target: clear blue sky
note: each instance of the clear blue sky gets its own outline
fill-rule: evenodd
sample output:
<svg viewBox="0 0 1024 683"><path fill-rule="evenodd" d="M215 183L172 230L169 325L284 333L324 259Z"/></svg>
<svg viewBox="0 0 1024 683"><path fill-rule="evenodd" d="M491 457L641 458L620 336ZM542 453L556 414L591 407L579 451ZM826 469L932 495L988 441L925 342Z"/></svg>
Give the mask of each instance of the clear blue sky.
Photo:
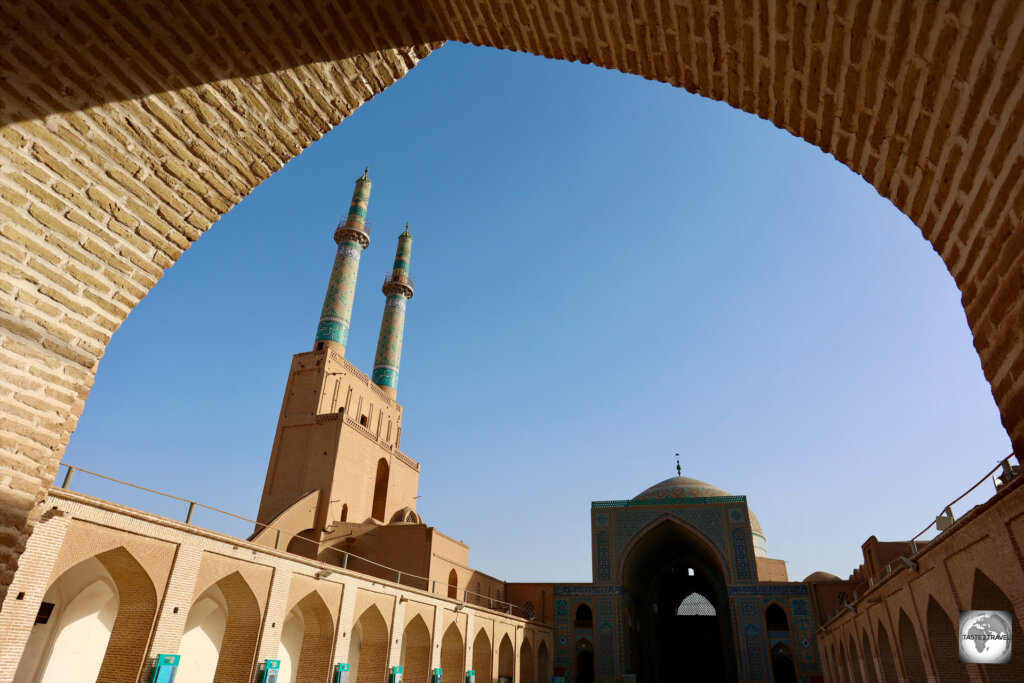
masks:
<svg viewBox="0 0 1024 683"><path fill-rule="evenodd" d="M347 358L369 374L384 300L379 288L405 221L411 222L416 297L409 304L398 399L406 406L402 449L422 463L420 511L426 522L471 545L470 564L506 580L590 581L589 502L627 498L674 473L674 453L681 452L684 473L746 497L767 531L769 555L788 560L791 579L821 569L845 576L861 561L860 544L873 533L883 540L907 539L1011 450L978 360L954 282L918 229L860 177L821 151L760 119L669 86L593 67L449 43L261 185L179 260L113 337L65 459L73 464L255 517L291 355L310 350L334 253L333 230L366 163L374 183L369 209L373 243L363 256ZM79 478L75 488L164 514L183 516L184 508ZM245 536L249 529L201 513L199 523Z"/></svg>

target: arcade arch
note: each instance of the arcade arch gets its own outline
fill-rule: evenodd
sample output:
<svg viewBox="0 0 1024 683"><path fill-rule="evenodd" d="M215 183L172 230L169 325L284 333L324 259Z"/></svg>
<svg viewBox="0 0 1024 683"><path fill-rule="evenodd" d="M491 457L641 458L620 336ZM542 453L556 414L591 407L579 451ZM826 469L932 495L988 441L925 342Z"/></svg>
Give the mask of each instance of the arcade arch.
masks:
<svg viewBox="0 0 1024 683"><path fill-rule="evenodd" d="M899 676L896 661L887 630L883 624L879 622L877 628L878 647L881 672L881 676L883 683L891 681L895 683L899 680Z"/></svg>
<svg viewBox="0 0 1024 683"><path fill-rule="evenodd" d="M462 634L457 624L452 622L445 631L441 643L441 666L444 677L449 677L452 673L460 679L464 676L464 644Z"/></svg>
<svg viewBox="0 0 1024 683"><path fill-rule="evenodd" d="M862 630L862 647L864 656L865 670L865 677L866 683L879 683L875 671L876 662L873 655L869 637L866 630Z"/></svg>
<svg viewBox="0 0 1024 683"><path fill-rule="evenodd" d="M529 638L524 635L520 648L519 661L519 674L518 679L520 683L535 683L534 672L534 653Z"/></svg>
<svg viewBox="0 0 1024 683"><path fill-rule="evenodd" d="M546 681L550 674L549 653L548 647L546 641L541 641L537 649L537 677L541 682Z"/></svg>
<svg viewBox="0 0 1024 683"><path fill-rule="evenodd" d="M408 624L404 631L400 656L400 665L404 667L404 676L403 681L410 683L427 683L429 679L431 648L431 640L430 631L421 615L416 615Z"/></svg>
<svg viewBox="0 0 1024 683"><path fill-rule="evenodd" d="M181 643L181 659L178 678L182 680L223 682L248 678L254 664L261 623L261 609L252 589L239 572L235 571L221 578L201 591L190 606ZM225 636L230 636L230 647L224 647Z"/></svg>
<svg viewBox="0 0 1024 683"><path fill-rule="evenodd" d="M117 547L84 560L67 570L52 583L42 601L53 606L47 623L35 626L16 674L16 680L49 683L78 680L100 680L114 683L134 681L138 677L145 660L147 645L157 609L157 593L150 576L126 548ZM131 605L122 604L122 596L131 596Z"/></svg>
<svg viewBox="0 0 1024 683"><path fill-rule="evenodd" d="M23 238L10 242L19 271L3 294L25 322L10 326L4 370L12 386L34 388L10 393L17 410L8 410L14 452L1 455L0 465L15 489L35 496L5 497L1 511L10 526L2 547L5 576L10 576L89 388L111 333L166 269L223 213L266 177L370 97L386 88L445 38L581 61L668 82L761 116L830 153L861 175L921 227L956 279L981 362L1016 452L1024 450L1024 328L1018 320L1024 299L1016 274L1024 267L1024 250L1015 239L1022 217L1021 99L1016 91L1024 66L1005 46L1019 44L1023 6L1010 0L955 3L938 8L922 0L896 4L858 0L838 10L820 3L800 2L658 4L652 0L631 6L627 19L605 3L529 7L516 1L481 13L476 3L396 0L383 10L338 14L306 4L280 11L244 6L237 12L222 12L214 30L191 10L170 13L160 2L149 0L95 9L71 21L55 6L41 9L28 2L5 13L4 20L20 27L10 40L12 89L2 116L5 157L34 180L5 189L5 216ZM90 46L121 43L132 54L104 79L91 77L108 57ZM94 276L53 277L54 261L84 265ZM233 37L263 31L265 41L211 41L210 30ZM38 35L62 47L36 58ZM52 154L84 160L74 170ZM202 128L192 149L179 141ZM148 40L126 41L121 26Z"/></svg>
<svg viewBox="0 0 1024 683"><path fill-rule="evenodd" d="M473 669L476 673L476 681L479 683L492 683L491 648L490 640L484 628L481 628L478 632L473 643L473 654L472 659L473 665Z"/></svg>
<svg viewBox="0 0 1024 683"><path fill-rule="evenodd" d="M902 661L909 680L926 680L923 658L915 627L906 612L901 608L899 612L898 624L899 644Z"/></svg>
<svg viewBox="0 0 1024 683"><path fill-rule="evenodd" d="M498 648L498 678L508 678L513 679L515 675L515 651L508 634L503 635Z"/></svg>
<svg viewBox="0 0 1024 683"><path fill-rule="evenodd" d="M350 681L357 683L384 683L386 675L388 644L388 625L376 605L369 605L359 617L352 631L348 660L350 664Z"/></svg>
<svg viewBox="0 0 1024 683"><path fill-rule="evenodd" d="M949 617L933 596L929 596L927 605L926 622L927 639L930 647L936 676L940 683L968 683L970 679L966 666L959 661L957 631Z"/></svg>

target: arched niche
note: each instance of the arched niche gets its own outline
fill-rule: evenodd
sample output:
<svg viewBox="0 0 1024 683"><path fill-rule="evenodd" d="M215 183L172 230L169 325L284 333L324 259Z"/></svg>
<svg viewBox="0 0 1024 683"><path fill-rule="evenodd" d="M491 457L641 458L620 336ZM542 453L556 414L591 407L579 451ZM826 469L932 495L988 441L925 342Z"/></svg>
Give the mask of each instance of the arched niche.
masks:
<svg viewBox="0 0 1024 683"><path fill-rule="evenodd" d="M464 645L462 633L456 623L451 623L445 631L441 643L441 664L444 680L450 680L453 676L460 682L464 676Z"/></svg>
<svg viewBox="0 0 1024 683"><path fill-rule="evenodd" d="M498 650L498 674L499 678L507 677L514 678L515 672L515 651L508 634L504 634L500 642Z"/></svg>
<svg viewBox="0 0 1024 683"><path fill-rule="evenodd" d="M253 669L261 623L261 609L251 588L239 572L235 571L219 579L197 595L190 606L182 639L179 680L216 681L244 680L249 677ZM231 643L230 647L224 647L225 640Z"/></svg>
<svg viewBox="0 0 1024 683"><path fill-rule="evenodd" d="M400 658L400 664L404 669L404 681L411 683L427 683L429 677L431 650L431 637L430 630L422 617L418 614L408 622L403 634Z"/></svg>
<svg viewBox="0 0 1024 683"><path fill-rule="evenodd" d="M492 656L490 639L487 634L485 629L481 628L478 631L473 643L473 656L472 654L473 669L476 673L476 681L479 683L491 683L492 678L491 669Z"/></svg>
<svg viewBox="0 0 1024 683"><path fill-rule="evenodd" d="M157 594L150 575L125 547L117 547L82 561L66 571L51 584L42 602L55 605L45 629L31 635L16 676L54 683L59 681L96 680L113 683L127 683L138 678L145 660L147 645L157 609ZM130 605L121 596L131 596Z"/></svg>
<svg viewBox="0 0 1024 683"><path fill-rule="evenodd" d="M528 636L524 635L520 648L519 659L519 674L518 679L520 683L535 683L535 671L534 654L531 642Z"/></svg>
<svg viewBox="0 0 1024 683"><path fill-rule="evenodd" d="M350 681L357 683L385 683L386 673L389 631L386 621L376 605L371 605L362 612L353 628L348 660L350 664Z"/></svg>

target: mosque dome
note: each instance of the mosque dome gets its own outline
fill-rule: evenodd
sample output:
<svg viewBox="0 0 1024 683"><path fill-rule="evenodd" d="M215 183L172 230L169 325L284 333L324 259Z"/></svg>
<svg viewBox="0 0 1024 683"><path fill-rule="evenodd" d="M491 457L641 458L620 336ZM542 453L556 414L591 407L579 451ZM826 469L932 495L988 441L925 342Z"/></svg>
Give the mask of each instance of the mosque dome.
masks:
<svg viewBox="0 0 1024 683"><path fill-rule="evenodd" d="M839 577L830 573L822 571L816 571L805 578L803 583L820 583L838 581L842 581Z"/></svg>
<svg viewBox="0 0 1024 683"><path fill-rule="evenodd" d="M714 497L730 497L732 494L711 484L689 477L677 476L665 480L645 490L633 498L634 501L656 501L696 499ZM748 505L748 510L753 538L755 555L766 557L766 538L758 519Z"/></svg>

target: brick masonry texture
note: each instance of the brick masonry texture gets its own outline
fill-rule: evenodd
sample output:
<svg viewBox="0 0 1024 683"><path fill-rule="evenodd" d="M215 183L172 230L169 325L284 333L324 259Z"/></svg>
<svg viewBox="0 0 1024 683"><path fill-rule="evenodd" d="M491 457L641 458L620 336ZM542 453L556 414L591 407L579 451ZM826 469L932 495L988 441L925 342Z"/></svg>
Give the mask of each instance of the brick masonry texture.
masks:
<svg viewBox="0 0 1024 683"><path fill-rule="evenodd" d="M830 153L862 176L916 223L944 260L957 283L980 360L1014 447L1024 447L1024 231L1017 229L1024 215L1024 4L1011 0L343 0L326 4L299 0L137 2L9 2L0 20L0 438L0 601L9 585L67 441L81 413L106 343L125 317L190 244L259 183L448 39L591 63L663 81L752 112Z"/></svg>
<svg viewBox="0 0 1024 683"><path fill-rule="evenodd" d="M53 488L45 504L47 510L30 538L12 588L22 599L12 598L0 617L0 683L11 683L46 590L65 572L90 557L101 561L115 582L121 600L99 681L150 681L150 662L157 654L178 651L190 607L214 584L224 596L228 619L214 680L219 683L253 681L258 663L277 656L285 614L294 609L301 611L305 627L295 680L302 682L325 682L335 663L350 661L352 632L357 622L363 633L358 678L365 683L385 683L387 667L397 665L404 644L410 683L427 683L434 651L441 666L443 641L448 662L459 672L463 661L459 633L445 639L439 625L474 618L479 628L500 634L526 633L532 642L552 643L551 627L468 605L456 614L457 601L331 566L331 576L317 577L324 564L73 492Z"/></svg>

